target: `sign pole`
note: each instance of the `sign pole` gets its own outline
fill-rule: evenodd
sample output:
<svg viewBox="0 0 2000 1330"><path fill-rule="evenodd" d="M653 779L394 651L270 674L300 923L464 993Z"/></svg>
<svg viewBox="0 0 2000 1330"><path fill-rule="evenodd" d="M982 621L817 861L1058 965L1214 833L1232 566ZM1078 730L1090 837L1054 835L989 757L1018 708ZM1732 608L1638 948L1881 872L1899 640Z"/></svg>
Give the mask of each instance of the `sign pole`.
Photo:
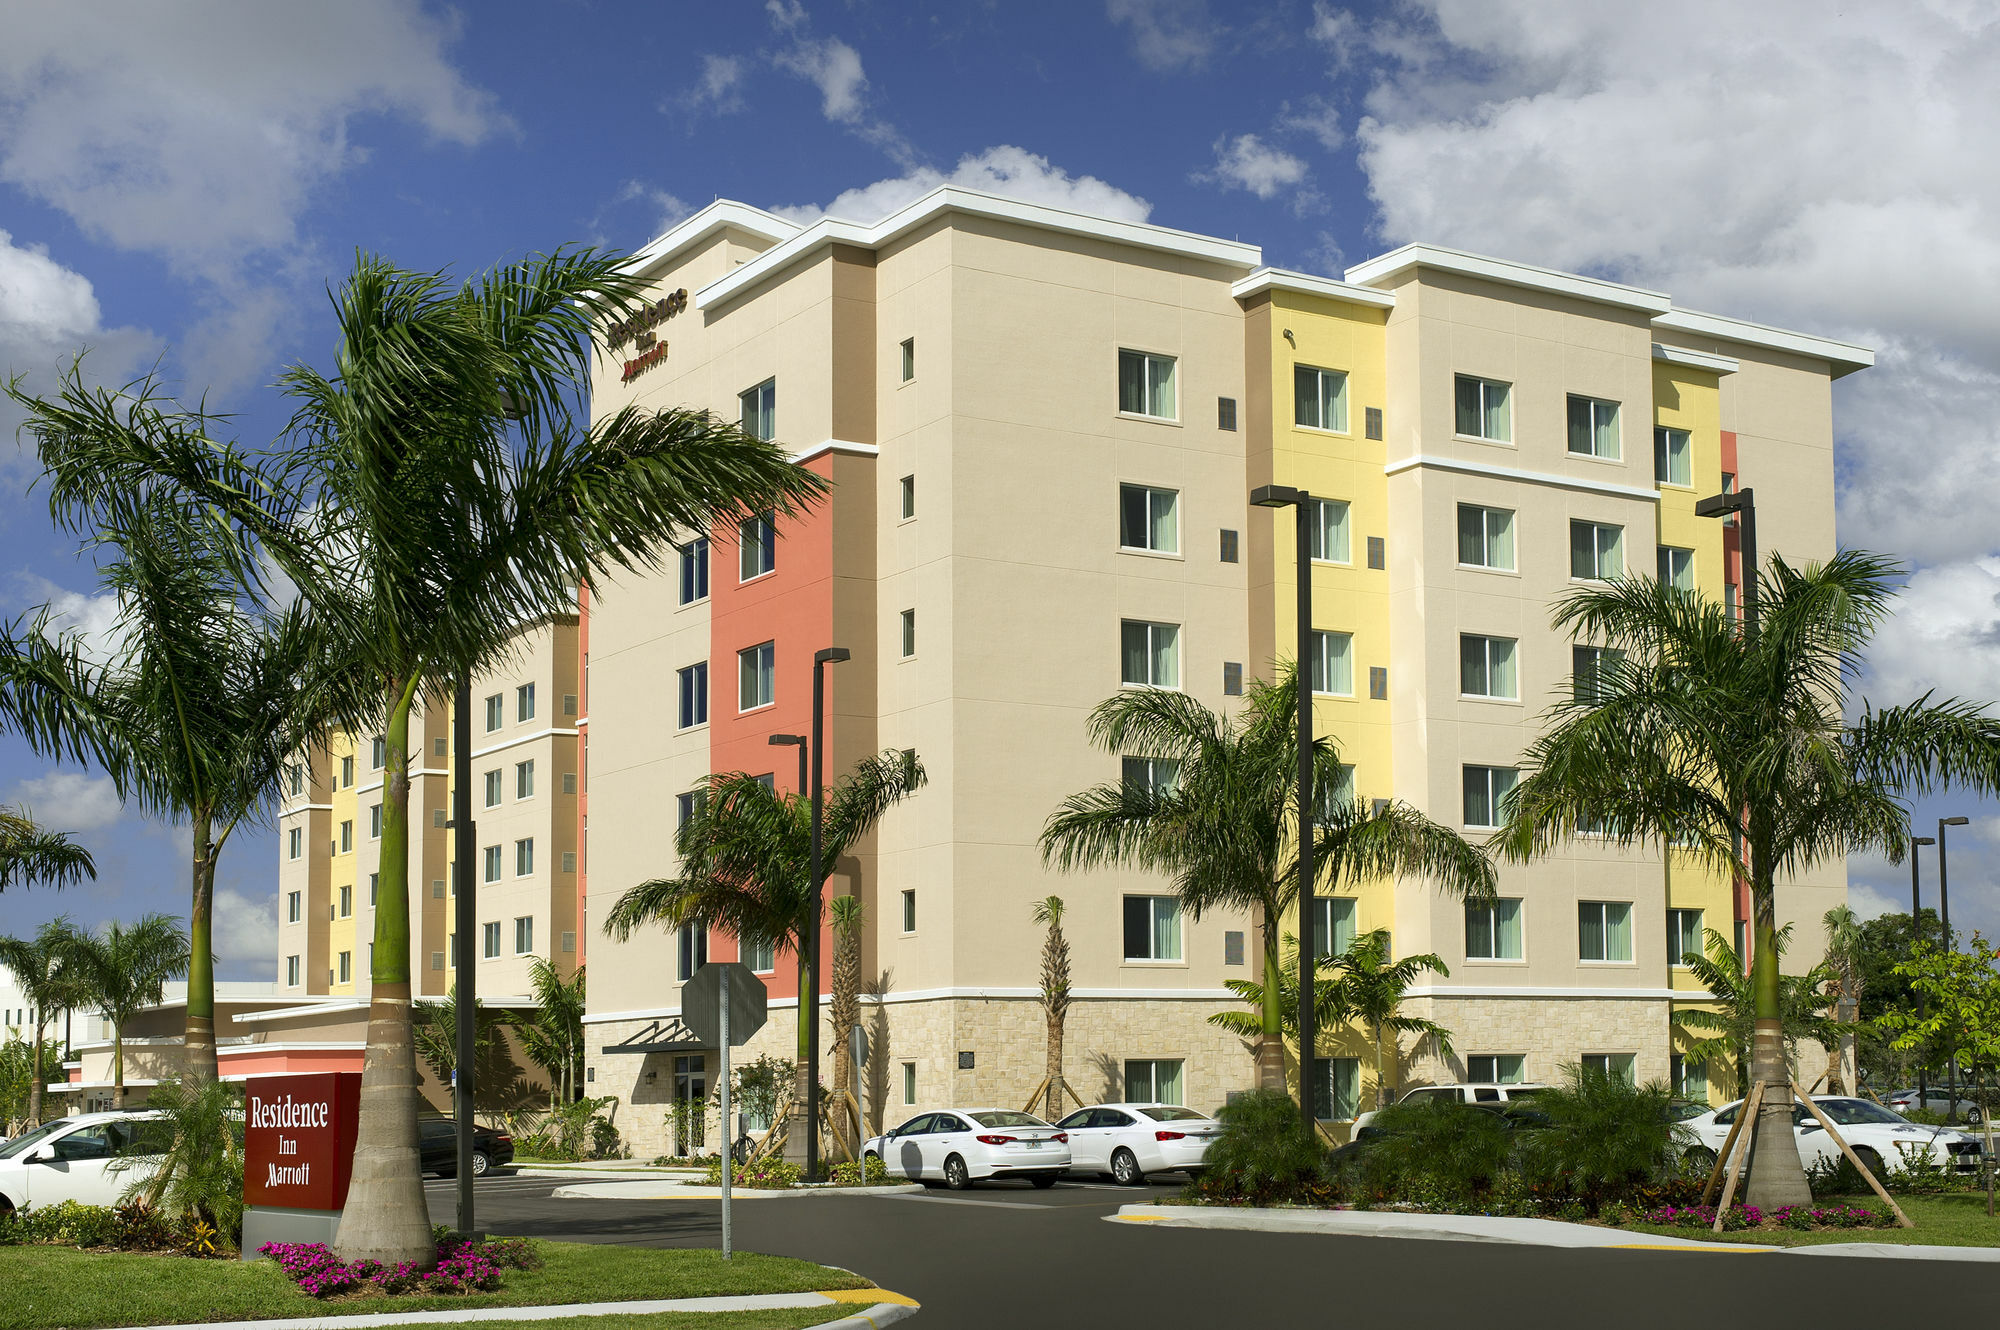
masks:
<svg viewBox="0 0 2000 1330"><path fill-rule="evenodd" d="M473 1165L475 1120L476 972L473 937L477 924L473 863L477 850L471 791L471 690L469 670L462 670L456 682L451 740L453 779L452 799L453 875L456 890L454 925L456 948L453 991L455 1010L453 1103L458 1232L468 1240L476 1233Z"/></svg>
<svg viewBox="0 0 2000 1330"><path fill-rule="evenodd" d="M731 1260L731 1252L733 1143L730 1137L731 1105L730 1058L730 1000L720 1002L719 1014L720 1082L721 1189L722 1259Z"/></svg>

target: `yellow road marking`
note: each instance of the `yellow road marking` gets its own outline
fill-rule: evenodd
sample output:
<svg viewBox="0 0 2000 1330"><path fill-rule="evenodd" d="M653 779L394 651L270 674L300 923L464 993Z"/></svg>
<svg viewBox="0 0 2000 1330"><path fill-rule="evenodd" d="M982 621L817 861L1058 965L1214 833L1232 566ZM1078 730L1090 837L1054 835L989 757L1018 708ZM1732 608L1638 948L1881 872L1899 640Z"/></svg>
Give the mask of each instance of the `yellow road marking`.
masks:
<svg viewBox="0 0 2000 1330"><path fill-rule="evenodd" d="M1696 1246L1685 1246L1670 1244L1631 1243L1627 1244L1609 1244L1609 1249L1651 1250L1693 1252L1724 1252L1734 1254L1764 1254L1777 1249L1723 1244Z"/></svg>
<svg viewBox="0 0 2000 1330"><path fill-rule="evenodd" d="M819 1291L819 1295L837 1303L853 1303L864 1304L889 1303L914 1307L921 1305L916 1300L906 1295L879 1288L864 1288L862 1289L828 1290Z"/></svg>

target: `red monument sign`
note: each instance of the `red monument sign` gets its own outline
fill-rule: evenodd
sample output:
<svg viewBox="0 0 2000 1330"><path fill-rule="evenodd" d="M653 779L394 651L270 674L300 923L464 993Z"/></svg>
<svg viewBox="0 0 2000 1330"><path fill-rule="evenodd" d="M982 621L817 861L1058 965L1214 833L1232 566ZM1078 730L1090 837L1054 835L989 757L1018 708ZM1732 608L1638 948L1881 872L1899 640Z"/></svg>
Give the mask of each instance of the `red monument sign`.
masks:
<svg viewBox="0 0 2000 1330"><path fill-rule="evenodd" d="M361 1073L332 1073L252 1077L246 1081L244 1199L248 1207L338 1212L343 1206L350 1179L357 1126Z"/></svg>

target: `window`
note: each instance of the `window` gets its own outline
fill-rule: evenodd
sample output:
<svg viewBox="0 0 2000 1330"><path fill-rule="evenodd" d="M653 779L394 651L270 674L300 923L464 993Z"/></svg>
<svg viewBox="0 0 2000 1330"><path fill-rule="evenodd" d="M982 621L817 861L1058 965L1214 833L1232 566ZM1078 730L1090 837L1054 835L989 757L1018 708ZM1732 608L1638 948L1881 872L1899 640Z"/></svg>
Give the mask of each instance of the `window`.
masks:
<svg viewBox="0 0 2000 1330"><path fill-rule="evenodd" d="M1294 374L1295 404L1295 423L1300 426L1345 433L1348 428L1347 376L1344 372L1295 365Z"/></svg>
<svg viewBox="0 0 2000 1330"><path fill-rule="evenodd" d="M1124 684L1168 688L1178 688L1180 680L1178 642L1179 625L1126 620L1121 623L1122 665L1121 679Z"/></svg>
<svg viewBox="0 0 2000 1330"><path fill-rule="evenodd" d="M1658 484L1688 487L1692 485L1690 435L1685 431L1659 427L1654 430L1655 447L1656 479Z"/></svg>
<svg viewBox="0 0 2000 1330"><path fill-rule="evenodd" d="M303 828L294 827L289 830L288 837L288 859L298 860L302 855Z"/></svg>
<svg viewBox="0 0 2000 1330"><path fill-rule="evenodd" d="M1458 435L1498 442L1511 442L1511 422L1508 384L1459 374L1455 381L1456 431Z"/></svg>
<svg viewBox="0 0 2000 1330"><path fill-rule="evenodd" d="M1156 796L1170 793L1178 783L1179 765L1177 760L1132 756L1122 758L1122 782L1129 788L1146 791Z"/></svg>
<svg viewBox="0 0 2000 1330"><path fill-rule="evenodd" d="M902 477L899 483L901 517L906 520L916 516L916 479L913 474Z"/></svg>
<svg viewBox="0 0 2000 1330"><path fill-rule="evenodd" d="M1516 700L1519 696L1515 663L1517 640L1469 634L1461 634L1461 692L1464 696Z"/></svg>
<svg viewBox="0 0 2000 1330"><path fill-rule="evenodd" d="M1695 589L1693 569L1694 552L1689 549L1667 546L1658 546L1658 577L1661 583L1671 586L1680 591L1691 592Z"/></svg>
<svg viewBox="0 0 2000 1330"><path fill-rule="evenodd" d="M775 536L774 515L768 511L743 519L739 524L739 581L747 582L775 570Z"/></svg>
<svg viewBox="0 0 2000 1330"><path fill-rule="evenodd" d="M1388 696L1388 673L1386 667L1375 666L1369 668L1369 697L1373 700L1386 700Z"/></svg>
<svg viewBox="0 0 2000 1330"><path fill-rule="evenodd" d="M1512 511L1470 505L1458 505L1458 561L1462 565L1509 571L1516 570Z"/></svg>
<svg viewBox="0 0 2000 1330"><path fill-rule="evenodd" d="M295 890L287 893L287 923L300 923L302 916L302 895L300 891Z"/></svg>
<svg viewBox="0 0 2000 1330"><path fill-rule="evenodd" d="M1316 630L1313 634L1313 653L1310 663L1310 685L1313 692L1321 694L1352 697L1353 690L1352 634Z"/></svg>
<svg viewBox="0 0 2000 1330"><path fill-rule="evenodd" d="M355 779L354 760L352 755L341 757L341 784L343 788L352 787Z"/></svg>
<svg viewBox="0 0 2000 1330"><path fill-rule="evenodd" d="M1360 1104L1360 1061L1354 1058L1316 1058L1314 1062L1314 1117L1321 1121L1351 1121L1358 1115Z"/></svg>
<svg viewBox="0 0 2000 1330"><path fill-rule="evenodd" d="M1606 695L1605 675L1607 669L1623 660L1624 654L1620 649L1580 645L1574 645L1572 651L1572 690L1574 700L1581 702L1602 702Z"/></svg>
<svg viewBox="0 0 2000 1330"><path fill-rule="evenodd" d="M500 729L504 721L503 698L501 694L495 694L485 698L485 730L490 733Z"/></svg>
<svg viewBox="0 0 2000 1330"><path fill-rule="evenodd" d="M911 934L916 931L917 916L916 909L916 893L914 889L906 889L901 892L902 922L902 933Z"/></svg>
<svg viewBox="0 0 2000 1330"><path fill-rule="evenodd" d="M1509 796L1520 779L1517 768L1467 765L1463 769L1464 824L1469 828L1494 828L1500 826L1510 810L1506 806Z"/></svg>
<svg viewBox="0 0 2000 1330"><path fill-rule="evenodd" d="M1182 960L1180 908L1177 899L1171 896L1125 896L1124 901L1124 958L1128 961L1178 961Z"/></svg>
<svg viewBox="0 0 2000 1330"><path fill-rule="evenodd" d="M1235 432L1237 428L1237 399L1229 397L1218 397L1218 430L1228 432Z"/></svg>
<svg viewBox="0 0 2000 1330"><path fill-rule="evenodd" d="M1687 955L1701 956L1703 952L1703 911L1696 909L1669 909L1667 913L1667 944L1669 965L1673 967L1685 966Z"/></svg>
<svg viewBox="0 0 2000 1330"><path fill-rule="evenodd" d="M353 848L353 835L354 825L352 820L343 820L340 825L339 836L340 853L350 853Z"/></svg>
<svg viewBox="0 0 2000 1330"><path fill-rule="evenodd" d="M1572 454L1614 460L1621 458L1617 403L1570 394L1568 398L1568 452Z"/></svg>
<svg viewBox="0 0 2000 1330"><path fill-rule="evenodd" d="M1314 936L1316 957L1344 955L1353 945L1357 934L1356 923L1357 901L1350 897L1335 897L1317 896L1314 902L1315 909Z"/></svg>
<svg viewBox="0 0 2000 1330"><path fill-rule="evenodd" d="M744 941L742 949L743 960L754 973L772 973L775 969L775 943L771 940L752 937Z"/></svg>
<svg viewBox="0 0 2000 1330"><path fill-rule="evenodd" d="M376 736L372 741L371 750L372 770L382 770L386 764L386 740L384 736Z"/></svg>
<svg viewBox="0 0 2000 1330"><path fill-rule="evenodd" d="M1585 521L1571 521L1571 577L1588 580L1605 580L1623 575L1622 527Z"/></svg>
<svg viewBox="0 0 2000 1330"><path fill-rule="evenodd" d="M1332 823L1336 810L1353 804L1355 799L1355 767L1350 764L1338 764L1329 787L1323 791L1320 810L1318 816L1323 823Z"/></svg>
<svg viewBox="0 0 2000 1330"><path fill-rule="evenodd" d="M1705 1104L1708 1099L1708 1088L1705 1063L1689 1060L1679 1053L1670 1055L1670 1081L1675 1094L1682 1098Z"/></svg>
<svg viewBox="0 0 2000 1330"><path fill-rule="evenodd" d="M1239 562L1239 531L1227 528L1219 530L1219 549L1218 554L1220 562L1233 564Z"/></svg>
<svg viewBox="0 0 2000 1330"><path fill-rule="evenodd" d="M739 394L741 426L745 432L756 438L769 441L775 437L775 379L769 379Z"/></svg>
<svg viewBox="0 0 2000 1330"><path fill-rule="evenodd" d="M915 338L904 339L900 344L901 360L901 382L910 382L914 378L916 361Z"/></svg>
<svg viewBox="0 0 2000 1330"><path fill-rule="evenodd" d="M342 951L338 953L337 962L338 983L347 984L352 982L352 951Z"/></svg>
<svg viewBox="0 0 2000 1330"><path fill-rule="evenodd" d="M705 929L696 924L686 924L679 929L677 943L677 978L683 982L692 979L694 975L707 961L707 935Z"/></svg>
<svg viewBox="0 0 2000 1330"><path fill-rule="evenodd" d="M501 937L501 924L496 920L482 924L482 954L484 958L496 958L500 955Z"/></svg>
<svg viewBox="0 0 2000 1330"><path fill-rule="evenodd" d="M679 604L686 605L706 599L709 594L709 576L710 542L706 537L700 537L681 547L679 552L680 578Z"/></svg>
<svg viewBox="0 0 2000 1330"><path fill-rule="evenodd" d="M378 904L380 872L370 872L369 877L368 904L372 909Z"/></svg>
<svg viewBox="0 0 2000 1330"><path fill-rule="evenodd" d="M516 955L531 954L534 949L534 921L532 915L514 918L514 951Z"/></svg>
<svg viewBox="0 0 2000 1330"><path fill-rule="evenodd" d="M901 653L903 658L913 657L916 653L916 609L911 608L900 611Z"/></svg>
<svg viewBox="0 0 2000 1330"><path fill-rule="evenodd" d="M1244 692L1243 683L1243 666L1241 662L1225 662L1223 668L1223 691L1225 696L1242 696Z"/></svg>
<svg viewBox="0 0 2000 1330"><path fill-rule="evenodd" d="M1502 898L1486 901L1468 901L1465 905L1465 954L1468 959L1517 961L1524 958L1521 925L1521 900Z"/></svg>
<svg viewBox="0 0 2000 1330"><path fill-rule="evenodd" d="M705 789L680 793L676 799L676 831L688 822L702 806L705 800Z"/></svg>
<svg viewBox="0 0 2000 1330"><path fill-rule="evenodd" d="M353 889L351 885L343 885L338 890L338 918L351 918L353 910Z"/></svg>
<svg viewBox="0 0 2000 1330"><path fill-rule="evenodd" d="M1596 962L1627 963L1632 962L1631 905L1625 902L1598 902L1587 901L1579 903L1580 960Z"/></svg>
<svg viewBox="0 0 2000 1330"><path fill-rule="evenodd" d="M1470 1055L1467 1060L1467 1079L1471 1083L1509 1085L1520 1084L1525 1081L1525 1055L1519 1054Z"/></svg>
<svg viewBox="0 0 2000 1330"><path fill-rule="evenodd" d="M300 985L301 958L297 955L286 956L286 983L288 987L295 987Z"/></svg>
<svg viewBox="0 0 2000 1330"><path fill-rule="evenodd" d="M370 806L370 839L379 839L383 833L384 812L382 804L377 803Z"/></svg>
<svg viewBox="0 0 2000 1330"><path fill-rule="evenodd" d="M915 1062L903 1062L902 1067L902 1081L903 1101L904 1105L914 1105L917 1101L917 1067Z"/></svg>
<svg viewBox="0 0 2000 1330"><path fill-rule="evenodd" d="M499 806L502 801L502 772L498 768L484 773L484 805L489 808Z"/></svg>
<svg viewBox="0 0 2000 1330"><path fill-rule="evenodd" d="M774 643L767 642L739 652L739 711L746 711L772 704L774 700Z"/></svg>
<svg viewBox="0 0 2000 1330"><path fill-rule="evenodd" d="M684 729L707 723L708 718L708 667L705 661L678 670L679 728Z"/></svg>
<svg viewBox="0 0 2000 1330"><path fill-rule="evenodd" d="M524 838L515 840L515 872L517 876L528 876L534 872L534 838Z"/></svg>
<svg viewBox="0 0 2000 1330"><path fill-rule="evenodd" d="M498 882L502 877L503 848L498 844L484 847L483 880L488 883Z"/></svg>
<svg viewBox="0 0 2000 1330"><path fill-rule="evenodd" d="M535 764L532 759L515 764L516 788L516 800L532 798L535 793Z"/></svg>
<svg viewBox="0 0 2000 1330"><path fill-rule="evenodd" d="M1178 1059L1148 1059L1125 1061L1125 1101L1129 1103L1156 1103L1180 1105L1183 1097L1183 1061Z"/></svg>
<svg viewBox="0 0 2000 1330"><path fill-rule="evenodd" d="M516 687L517 722L531 721L536 716L536 685L531 682Z"/></svg>
<svg viewBox="0 0 2000 1330"><path fill-rule="evenodd" d="M1120 484L1120 544L1122 548L1164 553L1179 552L1177 491L1127 484Z"/></svg>
<svg viewBox="0 0 2000 1330"><path fill-rule="evenodd" d="M1312 560L1344 564L1351 564L1350 506L1345 500L1311 500L1313 511L1309 531L1309 553Z"/></svg>
<svg viewBox="0 0 2000 1330"><path fill-rule="evenodd" d="M1120 349L1119 354L1119 412L1169 420L1177 419L1177 401L1175 385L1175 359L1170 357Z"/></svg>
<svg viewBox="0 0 2000 1330"><path fill-rule="evenodd" d="M295 763L289 769L290 793L294 796L301 796L304 792L304 767Z"/></svg>
<svg viewBox="0 0 2000 1330"><path fill-rule="evenodd" d="M1630 1085L1635 1083L1635 1055L1627 1053L1615 1054L1585 1054L1581 1059L1582 1068L1587 1072L1596 1072L1608 1078Z"/></svg>

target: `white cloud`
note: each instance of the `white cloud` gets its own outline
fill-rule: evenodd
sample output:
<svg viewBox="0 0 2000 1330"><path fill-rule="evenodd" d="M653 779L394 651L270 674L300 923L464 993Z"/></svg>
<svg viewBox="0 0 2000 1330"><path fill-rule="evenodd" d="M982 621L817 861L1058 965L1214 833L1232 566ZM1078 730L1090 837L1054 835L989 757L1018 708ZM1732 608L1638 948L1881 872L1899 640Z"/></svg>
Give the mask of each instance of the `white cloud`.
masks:
<svg viewBox="0 0 2000 1330"><path fill-rule="evenodd" d="M1225 190L1243 189L1266 201L1303 184L1309 174L1306 165L1301 159L1265 142L1257 134L1242 134L1231 140L1226 137L1215 143L1215 162L1212 169L1191 176L1195 181L1216 183Z"/></svg>
<svg viewBox="0 0 2000 1330"><path fill-rule="evenodd" d="M1897 602L1892 630L1879 634L1870 648L1860 692L1878 706L1909 702L1926 692L1977 700L2000 699L2000 593L2000 556L1917 570Z"/></svg>
<svg viewBox="0 0 2000 1330"><path fill-rule="evenodd" d="M1164 73L1204 66L1219 41L1222 29L1211 17L1205 0L1107 0L1106 11L1110 22L1130 29L1134 52L1141 64L1153 71Z"/></svg>
<svg viewBox="0 0 2000 1330"><path fill-rule="evenodd" d="M1350 62L1352 52L1357 46L1365 44L1361 26L1351 11L1334 7L1325 0L1315 0L1312 23L1308 31L1309 38L1328 49L1332 58L1335 71L1345 69Z"/></svg>
<svg viewBox="0 0 2000 1330"><path fill-rule="evenodd" d="M275 963L278 933L277 899L275 893L250 896L226 887L217 887L213 907L213 951L219 965L242 964L265 968Z"/></svg>
<svg viewBox="0 0 2000 1330"><path fill-rule="evenodd" d="M91 595L73 592L39 575L19 572L12 578L18 592L14 606L22 613L45 605L50 613L48 633L75 632L86 658L100 663L112 659L122 648L124 634L119 624L120 610L116 597L110 594Z"/></svg>
<svg viewBox="0 0 2000 1330"><path fill-rule="evenodd" d="M1042 156L1005 144L962 157L949 173L926 167L843 192L827 205L795 205L774 207L771 211L806 226L826 215L865 224L876 222L941 185L950 184L1050 206L1133 221L1146 221L1152 207L1146 200L1091 176L1072 176Z"/></svg>
<svg viewBox="0 0 2000 1330"><path fill-rule="evenodd" d="M823 114L828 121L852 130L857 136L881 150L900 166L914 167L917 154L895 125L869 114L869 83L858 51L840 38L811 36L809 16L799 0L765 0L773 28L788 43L769 57L774 65L815 85L821 93Z"/></svg>
<svg viewBox="0 0 2000 1330"><path fill-rule="evenodd" d="M1323 150L1332 151L1341 147L1348 140L1338 110L1324 98L1315 95L1300 99L1296 104L1289 100L1281 104L1273 129L1280 132L1310 135Z"/></svg>
<svg viewBox="0 0 2000 1330"><path fill-rule="evenodd" d="M707 54L702 57L701 75L693 86L680 100L683 106L696 111L707 110L719 115L733 113L742 109L743 103L740 90L744 75L744 62L740 57Z"/></svg>
<svg viewBox="0 0 2000 1330"><path fill-rule="evenodd" d="M109 776L93 776L74 771L56 770L41 776L20 781L15 785L9 803L27 809L36 822L47 830L70 834L94 831L115 825L123 815L123 806Z"/></svg>

